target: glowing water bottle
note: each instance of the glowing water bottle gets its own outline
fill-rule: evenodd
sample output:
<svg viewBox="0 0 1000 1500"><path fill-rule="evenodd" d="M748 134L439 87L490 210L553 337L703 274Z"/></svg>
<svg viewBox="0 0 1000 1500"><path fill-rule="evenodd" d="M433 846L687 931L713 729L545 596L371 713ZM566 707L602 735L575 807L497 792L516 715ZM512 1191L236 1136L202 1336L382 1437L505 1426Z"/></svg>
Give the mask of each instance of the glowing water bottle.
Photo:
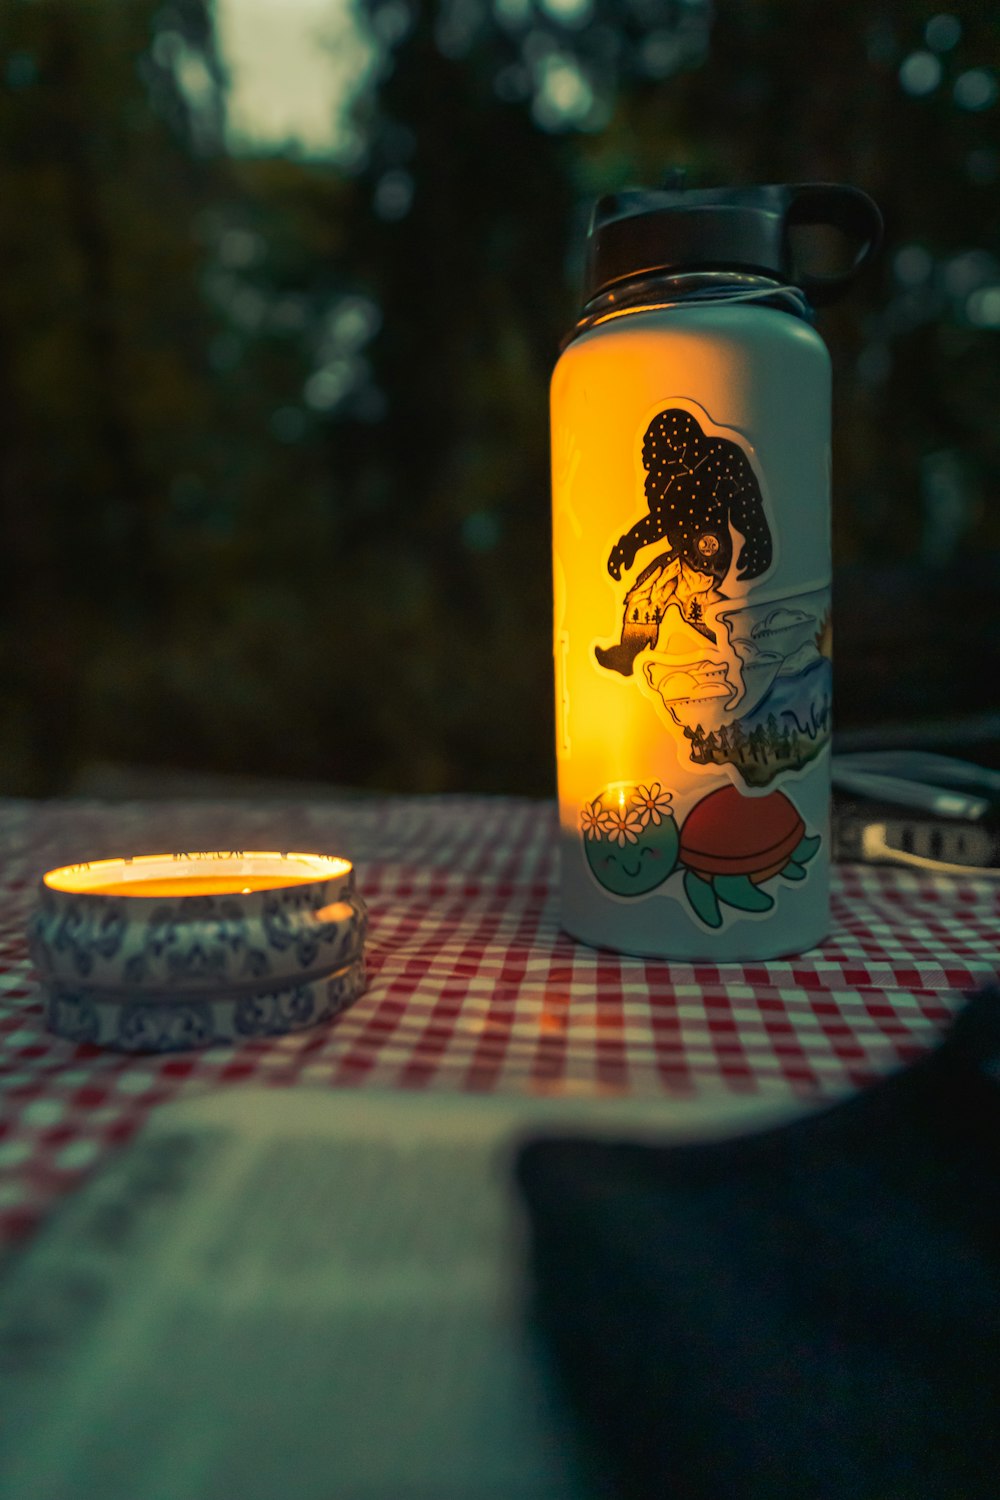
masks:
<svg viewBox="0 0 1000 1500"><path fill-rule="evenodd" d="M878 210L866 195L847 186L803 185L705 191L630 191L600 201L591 225L584 311L556 366L552 383L554 634L563 926L584 941L634 953L716 961L759 959L804 951L824 938L828 924L831 697L830 544L830 364L809 309L838 295L875 250L882 229ZM789 233L796 225L830 225L851 241L851 269L835 276L799 275Z"/></svg>

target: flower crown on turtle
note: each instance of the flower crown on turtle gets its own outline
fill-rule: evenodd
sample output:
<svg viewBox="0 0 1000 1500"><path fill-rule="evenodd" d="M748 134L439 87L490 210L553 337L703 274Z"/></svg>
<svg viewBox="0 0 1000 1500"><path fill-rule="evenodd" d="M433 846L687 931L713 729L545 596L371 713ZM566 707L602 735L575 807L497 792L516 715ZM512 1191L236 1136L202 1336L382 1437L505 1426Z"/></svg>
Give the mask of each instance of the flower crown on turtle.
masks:
<svg viewBox="0 0 1000 1500"><path fill-rule="evenodd" d="M636 844L642 832L650 825L656 826L672 818L671 793L663 789L660 783L655 782L648 785L635 785L627 796L623 789L618 792L617 799L606 805L603 799L605 795L613 796L613 789L609 789L585 805L581 812L581 827L585 837L594 842L605 838L623 848L628 844Z"/></svg>

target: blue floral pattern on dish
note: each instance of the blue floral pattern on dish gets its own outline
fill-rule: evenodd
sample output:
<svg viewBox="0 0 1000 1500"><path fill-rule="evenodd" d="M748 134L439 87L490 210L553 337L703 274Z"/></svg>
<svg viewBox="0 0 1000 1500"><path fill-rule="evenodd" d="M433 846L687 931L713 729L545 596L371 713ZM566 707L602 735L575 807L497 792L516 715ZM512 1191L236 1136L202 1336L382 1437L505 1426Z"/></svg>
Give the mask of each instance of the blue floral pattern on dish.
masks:
<svg viewBox="0 0 1000 1500"><path fill-rule="evenodd" d="M316 1013L316 1004L312 986L300 985L289 991L257 995L245 998L237 1004L234 1015L235 1030L242 1036L253 1036L283 1034L289 1031L301 1029L319 1018Z"/></svg>
<svg viewBox="0 0 1000 1500"><path fill-rule="evenodd" d="M277 984L341 966L354 956L364 938L366 908L349 883L339 882L334 903L328 902L329 881L268 892L251 903L206 894L162 902L77 895L55 894L43 887L40 902L28 925L31 955L41 976L63 983L130 989L180 988L194 992L270 979Z"/></svg>
<svg viewBox="0 0 1000 1500"><path fill-rule="evenodd" d="M127 927L124 911L120 903L106 903L97 908L93 903L74 903L64 908L42 904L31 922L32 955L39 967L52 971L58 961L57 956L65 956L77 975L84 979L92 972L96 959L113 959L122 947Z"/></svg>
<svg viewBox="0 0 1000 1500"><path fill-rule="evenodd" d="M79 1043L97 1043L100 1025L98 1012L92 1001L83 995L61 993L57 991L50 994L46 1006L46 1025L52 1031L72 1041Z"/></svg>
<svg viewBox="0 0 1000 1500"><path fill-rule="evenodd" d="M208 1045L215 1039L212 1010L208 1002L176 1001L168 1003L148 1003L140 1001L121 1006L117 1043L122 1050L166 1052Z"/></svg>
<svg viewBox="0 0 1000 1500"><path fill-rule="evenodd" d="M77 990L56 986L45 992L48 1029L76 1043L87 1042L130 1052L168 1052L285 1034L329 1020L357 998L366 987L365 959L360 952L351 963L332 974L278 988L246 993L218 992L209 998L160 992L124 998L109 991Z"/></svg>
<svg viewBox="0 0 1000 1500"><path fill-rule="evenodd" d="M251 941L251 925L238 903L206 897L190 897L179 916L176 906L167 904L154 910L145 926L143 946L130 956L124 967L124 977L128 984L142 984L152 979L163 977L174 983L206 984L247 976L259 977L271 972L267 953Z"/></svg>

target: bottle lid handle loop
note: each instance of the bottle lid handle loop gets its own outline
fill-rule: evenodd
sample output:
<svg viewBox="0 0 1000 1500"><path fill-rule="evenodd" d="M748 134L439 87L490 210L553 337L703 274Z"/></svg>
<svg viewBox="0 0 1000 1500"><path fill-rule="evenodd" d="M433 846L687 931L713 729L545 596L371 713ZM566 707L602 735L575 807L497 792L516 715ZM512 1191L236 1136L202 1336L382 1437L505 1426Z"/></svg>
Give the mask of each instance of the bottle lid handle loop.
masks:
<svg viewBox="0 0 1000 1500"><path fill-rule="evenodd" d="M830 184L801 184L787 188L787 204L784 217L785 248L789 270L789 279L802 289L812 306L824 306L834 301L844 292L874 255L881 241L883 225L881 213L875 203L866 193L854 187ZM847 270L830 276L795 271L789 231L800 226L828 226L840 231L855 247L853 260Z"/></svg>

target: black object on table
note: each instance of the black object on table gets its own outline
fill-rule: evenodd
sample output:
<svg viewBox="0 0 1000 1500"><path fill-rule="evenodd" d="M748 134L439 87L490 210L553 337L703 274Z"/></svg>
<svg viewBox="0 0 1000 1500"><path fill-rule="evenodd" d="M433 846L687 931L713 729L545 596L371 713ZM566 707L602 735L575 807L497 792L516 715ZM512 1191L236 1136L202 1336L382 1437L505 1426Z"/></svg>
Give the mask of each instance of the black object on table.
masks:
<svg viewBox="0 0 1000 1500"><path fill-rule="evenodd" d="M546 1139L522 1147L515 1171L532 1222L533 1318L548 1343L585 1445L590 1444L615 1493L636 1500L994 1500L1000 1490L1000 988L973 997L939 1048L920 1062L821 1114L735 1141L668 1147Z"/></svg>

